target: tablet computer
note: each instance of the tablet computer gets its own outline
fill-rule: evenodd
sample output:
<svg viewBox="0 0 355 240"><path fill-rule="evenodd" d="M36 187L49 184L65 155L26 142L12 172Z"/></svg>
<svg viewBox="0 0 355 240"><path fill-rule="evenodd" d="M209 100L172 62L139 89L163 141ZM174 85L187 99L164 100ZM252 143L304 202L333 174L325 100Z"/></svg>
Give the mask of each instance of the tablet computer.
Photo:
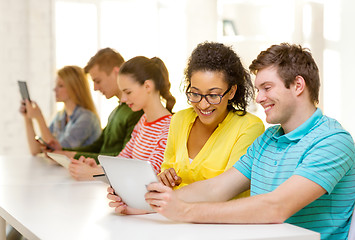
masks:
<svg viewBox="0 0 355 240"><path fill-rule="evenodd" d="M27 85L28 84L24 81L20 81L19 79L18 83L20 92L23 100L29 99L27 100L31 101L28 90Z"/></svg>
<svg viewBox="0 0 355 240"><path fill-rule="evenodd" d="M69 165L71 162L71 161L66 155L55 153L47 152L47 154L48 156L59 164L66 168L67 169L68 169Z"/></svg>
<svg viewBox="0 0 355 240"><path fill-rule="evenodd" d="M116 157L100 155L99 154L98 159L100 163L103 168L110 185L111 185L117 195L119 195L123 201L129 206L133 208L147 210L151 211L152 209L146 201L144 196L147 191L146 186L153 182L158 182L157 177L150 162L136 159L129 159L121 157Z"/></svg>

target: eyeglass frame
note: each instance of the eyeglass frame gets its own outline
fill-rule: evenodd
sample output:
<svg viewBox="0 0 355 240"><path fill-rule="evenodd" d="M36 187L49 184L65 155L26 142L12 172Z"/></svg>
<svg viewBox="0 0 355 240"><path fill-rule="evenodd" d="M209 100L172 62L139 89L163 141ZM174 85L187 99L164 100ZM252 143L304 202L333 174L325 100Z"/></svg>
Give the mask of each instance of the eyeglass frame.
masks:
<svg viewBox="0 0 355 240"><path fill-rule="evenodd" d="M222 94L204 94L206 95L202 94L196 93L189 91L185 93L189 102L193 103L197 103L201 102L204 97L205 99L209 104L213 105L217 105L221 103L223 97L230 91L232 87L231 86ZM209 99L206 97L211 95L215 95L220 97L220 99L218 103L211 103L207 100ZM200 96L200 100L198 101L191 101L189 98L188 94L195 94Z"/></svg>

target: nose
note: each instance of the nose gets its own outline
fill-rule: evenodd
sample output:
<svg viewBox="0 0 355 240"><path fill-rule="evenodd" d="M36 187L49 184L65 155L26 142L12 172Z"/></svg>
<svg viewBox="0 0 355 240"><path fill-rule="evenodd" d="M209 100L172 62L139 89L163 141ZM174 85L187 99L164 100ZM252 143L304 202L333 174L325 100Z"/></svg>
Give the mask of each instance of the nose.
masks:
<svg viewBox="0 0 355 240"><path fill-rule="evenodd" d="M262 93L262 91L259 91L257 94L256 98L256 102L260 104L261 103L264 101L265 101L265 94Z"/></svg>
<svg viewBox="0 0 355 240"><path fill-rule="evenodd" d="M126 101L127 103L127 98L125 94L123 92L120 99L120 101L125 103Z"/></svg>
<svg viewBox="0 0 355 240"><path fill-rule="evenodd" d="M99 89L99 88L98 84L94 82L94 91L98 91Z"/></svg>
<svg viewBox="0 0 355 240"><path fill-rule="evenodd" d="M212 104L208 103L208 102L205 97L201 97L203 98L201 100L198 104L201 109L206 109Z"/></svg>

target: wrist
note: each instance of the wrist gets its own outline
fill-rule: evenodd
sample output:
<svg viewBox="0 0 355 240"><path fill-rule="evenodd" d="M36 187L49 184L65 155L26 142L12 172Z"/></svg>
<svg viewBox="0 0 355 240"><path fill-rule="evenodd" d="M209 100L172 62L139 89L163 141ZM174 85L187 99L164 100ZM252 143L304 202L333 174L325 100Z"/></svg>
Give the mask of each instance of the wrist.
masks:
<svg viewBox="0 0 355 240"><path fill-rule="evenodd" d="M196 204L194 203L184 202L184 206L183 211L180 212L182 213L181 220L183 222L188 222L192 223L195 222L194 215L194 210L196 206Z"/></svg>

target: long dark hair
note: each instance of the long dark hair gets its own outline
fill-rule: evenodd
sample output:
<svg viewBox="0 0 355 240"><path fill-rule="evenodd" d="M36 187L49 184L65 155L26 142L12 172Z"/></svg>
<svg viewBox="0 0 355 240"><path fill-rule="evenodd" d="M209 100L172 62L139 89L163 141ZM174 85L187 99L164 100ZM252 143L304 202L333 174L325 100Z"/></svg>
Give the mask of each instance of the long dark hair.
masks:
<svg viewBox="0 0 355 240"><path fill-rule="evenodd" d="M155 87L160 93L162 97L166 102L166 107L171 113L176 101L172 95L170 91L170 87L171 85L169 79L169 74L167 69L163 61L159 57L154 57L150 59L143 56L137 56L124 63L119 70L119 74L129 74L133 76L137 82L143 85L145 81L149 79L154 81Z"/></svg>

